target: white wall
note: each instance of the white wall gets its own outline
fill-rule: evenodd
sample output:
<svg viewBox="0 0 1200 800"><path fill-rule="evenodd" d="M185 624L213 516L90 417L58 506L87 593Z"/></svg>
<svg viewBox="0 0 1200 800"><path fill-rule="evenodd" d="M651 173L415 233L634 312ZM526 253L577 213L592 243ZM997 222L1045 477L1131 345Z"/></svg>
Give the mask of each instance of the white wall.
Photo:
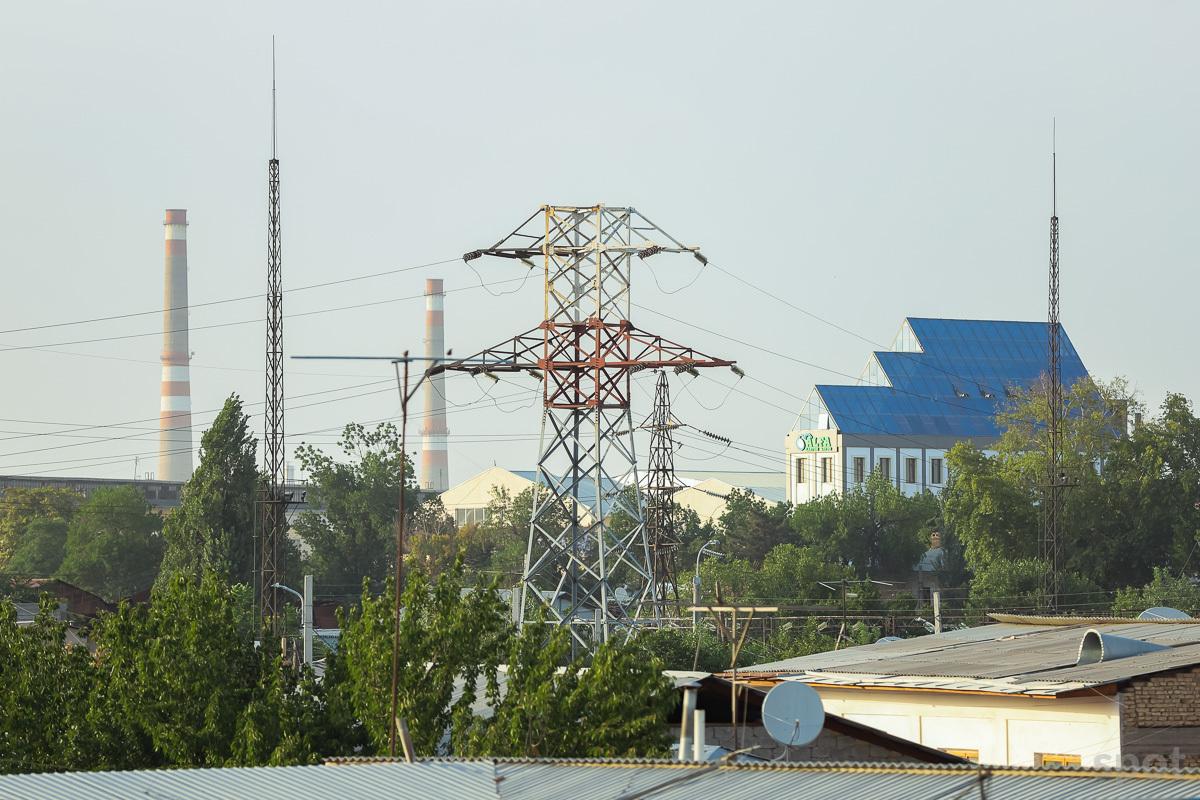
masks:
<svg viewBox="0 0 1200 800"><path fill-rule="evenodd" d="M1113 698L1101 696L1061 699L942 692L890 691L839 688L814 685L827 711L934 748L978 750L981 763L1017 766L1034 766L1036 753L1079 754L1083 766L1109 766L1120 763L1120 732L1119 709Z"/></svg>

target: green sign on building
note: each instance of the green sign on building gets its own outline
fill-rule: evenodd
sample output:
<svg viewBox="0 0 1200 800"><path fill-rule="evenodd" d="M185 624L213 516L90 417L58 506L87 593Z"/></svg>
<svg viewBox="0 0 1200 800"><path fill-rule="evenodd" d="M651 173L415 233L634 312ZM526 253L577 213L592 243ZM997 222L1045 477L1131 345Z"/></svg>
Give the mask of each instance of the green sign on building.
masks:
<svg viewBox="0 0 1200 800"><path fill-rule="evenodd" d="M795 441L797 450L803 452L831 452L835 450L831 436L817 436L811 433L806 433L796 437Z"/></svg>

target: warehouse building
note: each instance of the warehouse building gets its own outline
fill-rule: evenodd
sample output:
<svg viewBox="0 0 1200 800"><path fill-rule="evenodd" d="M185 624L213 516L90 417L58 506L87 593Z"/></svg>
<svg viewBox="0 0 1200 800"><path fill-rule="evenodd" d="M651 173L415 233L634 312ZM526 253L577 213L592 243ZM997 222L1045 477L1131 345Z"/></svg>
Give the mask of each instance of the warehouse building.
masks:
<svg viewBox="0 0 1200 800"><path fill-rule="evenodd" d="M912 317L905 319L889 350L873 353L855 385L815 385L785 443L787 458L787 501L800 504L821 496L845 492L861 485L874 472L883 473L900 491L910 495L926 490L938 493L949 478L944 455L958 441L969 441L986 450L1000 436L994 417L1016 387L1027 388L1042 380L1047 370L1047 323L1034 322L938 319ZM1089 375L1064 329L1061 333L1061 379L1069 387Z"/></svg>
<svg viewBox="0 0 1200 800"><path fill-rule="evenodd" d="M785 500L785 475L775 472L677 470L676 477L682 487L674 496L675 503L683 508L695 511L702 523L715 522L724 511L729 496L735 491L748 492L768 502L775 503ZM487 508L499 492L512 498L540 483L535 470L510 470L494 465L440 494L440 498L446 513L452 516L457 526L483 523L487 518ZM581 497L588 506L594 502L593 481L585 477L581 483ZM614 483L607 488L610 493L619 491L619 485ZM639 478L644 486L645 473Z"/></svg>

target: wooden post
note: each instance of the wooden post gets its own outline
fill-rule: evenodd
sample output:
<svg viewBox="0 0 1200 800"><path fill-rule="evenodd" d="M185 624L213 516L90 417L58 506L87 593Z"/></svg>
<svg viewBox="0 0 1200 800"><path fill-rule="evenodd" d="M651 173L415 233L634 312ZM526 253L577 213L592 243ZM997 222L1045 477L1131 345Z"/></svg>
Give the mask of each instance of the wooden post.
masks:
<svg viewBox="0 0 1200 800"><path fill-rule="evenodd" d="M398 733L403 752L404 758L407 763L413 763L416 759L415 749L413 743L405 718L395 717L395 726Z"/></svg>

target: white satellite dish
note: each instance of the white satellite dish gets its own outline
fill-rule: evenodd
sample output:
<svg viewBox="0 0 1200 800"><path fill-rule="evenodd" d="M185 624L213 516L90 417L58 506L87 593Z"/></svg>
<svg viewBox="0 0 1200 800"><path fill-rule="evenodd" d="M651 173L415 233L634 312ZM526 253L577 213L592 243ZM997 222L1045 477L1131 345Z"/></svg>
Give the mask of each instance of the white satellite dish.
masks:
<svg viewBox="0 0 1200 800"><path fill-rule="evenodd" d="M1144 620L1170 620L1191 619L1191 616L1180 610L1168 607L1152 607L1140 613L1137 619Z"/></svg>
<svg viewBox="0 0 1200 800"><path fill-rule="evenodd" d="M777 742L786 746L798 746L807 744L814 740L823 728L825 716L822 702L817 692L806 684L794 681L782 681L768 692L762 704L762 721L769 735Z"/></svg>

